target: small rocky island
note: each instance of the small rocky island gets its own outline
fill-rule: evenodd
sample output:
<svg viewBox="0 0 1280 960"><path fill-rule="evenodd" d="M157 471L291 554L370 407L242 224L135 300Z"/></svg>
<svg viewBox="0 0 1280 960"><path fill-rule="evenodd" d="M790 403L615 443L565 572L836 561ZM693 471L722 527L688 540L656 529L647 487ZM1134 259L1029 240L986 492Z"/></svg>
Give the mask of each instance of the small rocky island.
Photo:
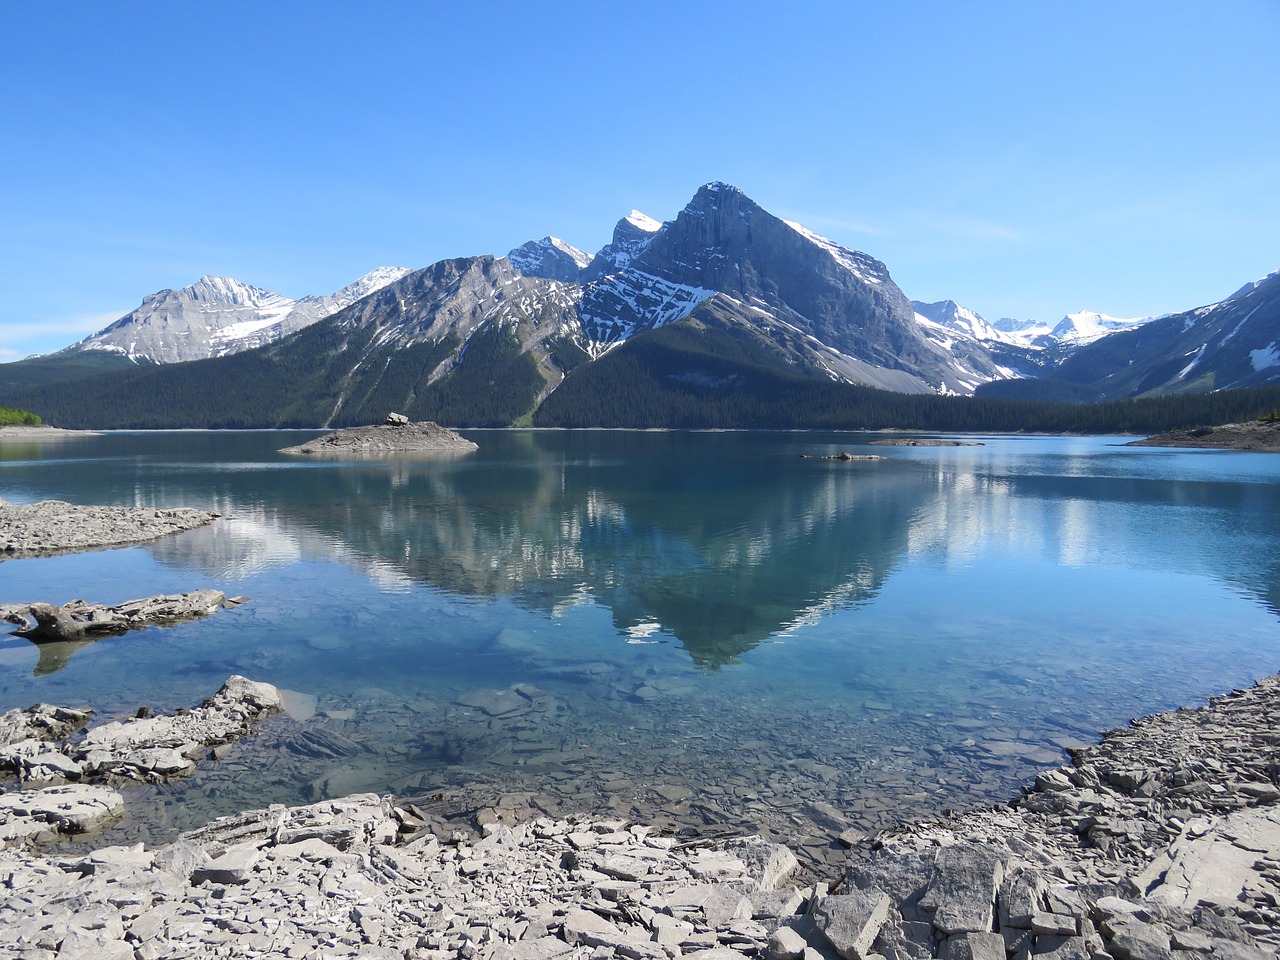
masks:
<svg viewBox="0 0 1280 960"><path fill-rule="evenodd" d="M1171 431L1131 442L1128 446L1184 447L1226 449L1261 452L1280 452L1280 420L1256 420L1247 422Z"/></svg>
<svg viewBox="0 0 1280 960"><path fill-rule="evenodd" d="M401 414L389 413L383 424L341 429L301 444L280 449L280 453L299 455L344 457L349 456L386 456L408 454L433 454L464 453L476 450L478 445L458 434L431 421L413 422Z"/></svg>

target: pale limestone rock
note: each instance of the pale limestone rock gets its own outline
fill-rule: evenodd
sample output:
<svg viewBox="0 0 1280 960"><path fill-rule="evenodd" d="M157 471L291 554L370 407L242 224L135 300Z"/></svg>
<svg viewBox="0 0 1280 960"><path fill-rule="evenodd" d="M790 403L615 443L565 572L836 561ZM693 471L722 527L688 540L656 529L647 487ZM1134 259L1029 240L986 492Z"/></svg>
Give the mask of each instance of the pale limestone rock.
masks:
<svg viewBox="0 0 1280 960"><path fill-rule="evenodd" d="M951 937L942 944L938 955L945 960L1006 960L1005 941L999 934L988 932L968 932Z"/></svg>
<svg viewBox="0 0 1280 960"><path fill-rule="evenodd" d="M768 946L770 954L777 960L799 960L808 945L807 941L792 927L781 926L769 937Z"/></svg>
<svg viewBox="0 0 1280 960"><path fill-rule="evenodd" d="M936 875L920 902L921 908L932 913L934 927L946 935L970 932L988 932L993 928L996 893L1003 876L1003 865L994 853L975 847L957 845L945 848L939 852L935 863Z"/></svg>
<svg viewBox="0 0 1280 960"><path fill-rule="evenodd" d="M866 960L881 929L888 917L892 905L888 896L882 892L857 890L848 894L825 897L818 901L812 913L813 919L818 929L840 956L846 960Z"/></svg>
<svg viewBox="0 0 1280 960"><path fill-rule="evenodd" d="M1183 833L1136 881L1152 901L1189 910L1201 901L1230 902L1237 900L1256 875L1253 865L1263 858L1280 859L1280 808L1271 807L1241 811L1227 816L1199 837Z"/></svg>

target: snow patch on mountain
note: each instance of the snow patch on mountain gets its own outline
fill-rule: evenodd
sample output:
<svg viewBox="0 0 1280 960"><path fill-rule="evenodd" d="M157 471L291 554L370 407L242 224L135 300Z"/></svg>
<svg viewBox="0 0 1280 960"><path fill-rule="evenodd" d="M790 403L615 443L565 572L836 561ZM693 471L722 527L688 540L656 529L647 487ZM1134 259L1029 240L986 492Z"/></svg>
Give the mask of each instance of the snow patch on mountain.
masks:
<svg viewBox="0 0 1280 960"><path fill-rule="evenodd" d="M1050 336L1053 328L1050 324L1032 319L1019 319L1006 317L989 322L993 328L1003 333L1016 334L1021 335L1029 341L1033 341L1037 338Z"/></svg>
<svg viewBox="0 0 1280 960"><path fill-rule="evenodd" d="M1274 341L1264 348L1250 351L1250 358L1254 373L1280 365L1280 341Z"/></svg>
<svg viewBox="0 0 1280 960"><path fill-rule="evenodd" d="M635 269L630 269L608 278L609 282L593 284L584 296L580 310L580 320L593 354L627 339L642 325L646 329L653 329L687 316L703 301L714 295L717 291L678 283Z"/></svg>
<svg viewBox="0 0 1280 960"><path fill-rule="evenodd" d="M336 304L336 309L341 309L372 293L402 278L413 271L409 268L384 266L373 270L325 298Z"/></svg>
<svg viewBox="0 0 1280 960"><path fill-rule="evenodd" d="M883 284L889 277L882 264L865 254L849 249L810 230L797 222L786 220L781 221L808 240L823 249L839 264L847 269L865 283L877 285Z"/></svg>

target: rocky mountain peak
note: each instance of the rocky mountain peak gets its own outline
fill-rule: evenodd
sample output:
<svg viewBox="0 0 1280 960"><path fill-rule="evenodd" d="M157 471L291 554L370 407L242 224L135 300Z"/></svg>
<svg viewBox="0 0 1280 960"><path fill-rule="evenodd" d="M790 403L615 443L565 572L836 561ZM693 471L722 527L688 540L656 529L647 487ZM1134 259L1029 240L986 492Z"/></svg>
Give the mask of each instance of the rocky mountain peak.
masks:
<svg viewBox="0 0 1280 960"><path fill-rule="evenodd" d="M654 233L661 229L662 223L648 216L639 210L633 209L623 220L619 221L618 228L627 225L643 233ZM617 237L617 227L615 227L615 240Z"/></svg>
<svg viewBox="0 0 1280 960"><path fill-rule="evenodd" d="M634 208L629 214L618 221L614 228L611 241L597 253L590 264L582 270L581 281L586 283L623 270L644 250L661 231L664 225Z"/></svg>
<svg viewBox="0 0 1280 960"><path fill-rule="evenodd" d="M195 283L176 291L171 290L161 291L151 296L161 297L170 294L198 302L215 304L260 307L267 305L277 306L294 301L279 294L241 282L233 278L207 275L202 277Z"/></svg>
<svg viewBox="0 0 1280 960"><path fill-rule="evenodd" d="M1232 300L1244 296L1265 285L1273 285L1280 284L1280 268L1259 279L1246 284L1225 299Z"/></svg>
<svg viewBox="0 0 1280 960"><path fill-rule="evenodd" d="M528 276L534 276L566 282L577 282L583 269L590 265L594 257L556 237L547 236L539 240L531 240L508 252L506 258L516 270Z"/></svg>
<svg viewBox="0 0 1280 960"><path fill-rule="evenodd" d="M182 289L166 289L146 296L139 307L102 330L69 347L68 351L102 351L120 354L134 361L176 363L236 353L278 340L317 321L374 292L410 272L406 268L380 267L332 294L295 300L229 277L207 275Z"/></svg>
<svg viewBox="0 0 1280 960"><path fill-rule="evenodd" d="M1133 329L1146 323L1153 318L1118 318L1102 313L1087 310L1068 314L1051 330L1051 335L1061 342L1076 345L1091 343L1109 334L1124 330Z"/></svg>

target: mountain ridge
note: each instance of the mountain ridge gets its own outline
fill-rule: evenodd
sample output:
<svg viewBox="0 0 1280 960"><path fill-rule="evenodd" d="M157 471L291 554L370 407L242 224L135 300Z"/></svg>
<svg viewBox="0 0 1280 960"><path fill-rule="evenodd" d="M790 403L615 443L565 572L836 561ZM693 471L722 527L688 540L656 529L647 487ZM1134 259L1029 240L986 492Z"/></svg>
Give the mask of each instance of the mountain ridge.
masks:
<svg viewBox="0 0 1280 960"><path fill-rule="evenodd" d="M1280 383L1280 270L1247 284L1223 300L1186 311L1154 318L1135 328L1116 332L1081 346L1057 368L1039 380L988 383L976 392L993 397L1084 402L1164 394L1191 393L1250 388Z"/></svg>
<svg viewBox="0 0 1280 960"><path fill-rule="evenodd" d="M73 348L75 363L53 354L41 363L8 363L0 374L0 400L75 419L77 425L120 423L201 426L198 410L220 425L333 427L380 421L388 410L463 426L583 422L571 405L598 408L606 392L639 398L695 424L699 402L709 411L718 392L735 395L733 417L760 405L740 395L745 383L826 403L847 386L919 394L1041 395L1075 400L1107 395L1090 378L1119 375L1108 355L1120 350L1127 368L1172 335L1168 317L1139 323L1087 312L1069 315L1053 329L1007 318L993 324L951 300L928 304L908 300L883 262L773 215L732 185L716 181L701 186L675 217L662 223L635 210L617 222L610 241L593 256L549 235L500 256L450 258L417 270L383 268L330 295L297 301L227 278L207 277L180 291L161 291L144 300L143 307ZM176 339L203 340L210 355L225 341L237 348L187 362L156 361L136 336L151 327ZM1280 377L1280 330L1251 347L1252 384ZM1260 319L1278 326L1265 277L1234 295L1240 301L1263 298ZM148 359L160 366L154 374L127 376L119 367ZM1253 314L1235 319L1253 342ZM1108 324L1132 327L1111 333Z"/></svg>
<svg viewBox="0 0 1280 960"><path fill-rule="evenodd" d="M379 267L331 294L293 299L232 278L206 275L184 288L162 290L145 296L140 306L101 330L57 353L97 351L120 354L132 362L175 363L241 352L287 336L331 314L410 272L407 268Z"/></svg>

